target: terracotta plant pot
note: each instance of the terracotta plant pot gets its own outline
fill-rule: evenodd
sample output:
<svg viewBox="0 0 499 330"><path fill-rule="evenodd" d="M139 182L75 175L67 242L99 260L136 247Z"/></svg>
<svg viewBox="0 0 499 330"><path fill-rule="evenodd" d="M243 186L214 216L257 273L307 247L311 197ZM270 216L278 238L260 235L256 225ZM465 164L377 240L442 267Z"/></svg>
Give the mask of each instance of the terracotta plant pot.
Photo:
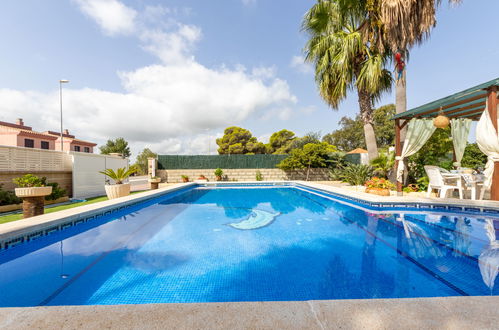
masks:
<svg viewBox="0 0 499 330"><path fill-rule="evenodd" d="M222 176L216 176L216 181L222 181Z"/></svg>
<svg viewBox="0 0 499 330"><path fill-rule="evenodd" d="M19 188L15 188L15 192L16 196L20 198L31 197L40 197L50 195L52 192L52 186L47 186L43 187L33 187Z"/></svg>
<svg viewBox="0 0 499 330"><path fill-rule="evenodd" d="M390 196L390 191L389 189L379 188L366 188L365 192L368 193L383 196Z"/></svg>
<svg viewBox="0 0 499 330"><path fill-rule="evenodd" d="M185 183L189 182L189 179L187 178L182 178L182 181Z"/></svg>
<svg viewBox="0 0 499 330"><path fill-rule="evenodd" d="M108 198L109 199L113 199L128 196L130 193L130 184L128 183L126 184L122 184L106 185L105 188L106 194Z"/></svg>

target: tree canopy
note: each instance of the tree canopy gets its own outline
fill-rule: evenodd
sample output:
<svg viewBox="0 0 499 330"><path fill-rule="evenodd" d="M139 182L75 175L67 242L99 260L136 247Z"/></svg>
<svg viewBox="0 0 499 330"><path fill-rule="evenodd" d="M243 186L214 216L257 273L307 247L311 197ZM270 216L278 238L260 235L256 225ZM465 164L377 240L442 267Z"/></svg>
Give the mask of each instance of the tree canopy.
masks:
<svg viewBox="0 0 499 330"><path fill-rule="evenodd" d="M216 140L217 145L219 146L218 151L219 154L262 154L267 153L267 149L266 145L261 142L258 142L256 137L253 137L251 132L248 130L237 126L233 126L225 129L223 137Z"/></svg>
<svg viewBox="0 0 499 330"><path fill-rule="evenodd" d="M136 160L135 165L137 169L140 174L144 175L148 173L148 158L156 158L157 154L153 152L148 148L144 148L137 156Z"/></svg>
<svg viewBox="0 0 499 330"><path fill-rule="evenodd" d="M129 147L128 143L124 138L120 137L113 140L108 140L104 146L99 147L101 154L105 154L118 153L122 155L122 157L126 158L131 156L130 148Z"/></svg>
<svg viewBox="0 0 499 330"><path fill-rule="evenodd" d="M357 148L366 148L363 131L363 121L360 115L356 115L355 119L348 117L342 117L338 123L340 128L324 136L322 140L336 146L339 150L347 152ZM394 145L394 136L395 132L394 121L391 119L395 113L395 107L392 103L375 109L373 113L373 122L378 146L384 148Z"/></svg>
<svg viewBox="0 0 499 330"><path fill-rule="evenodd" d="M321 142L319 143L309 143L305 145L301 148L293 149L288 157L279 163L277 167L283 170L287 170L309 168L322 168L327 167L328 163L329 155L337 151L336 147L333 146L325 142Z"/></svg>
<svg viewBox="0 0 499 330"><path fill-rule="evenodd" d="M291 150L293 141L297 139L294 132L284 129L279 131L272 134L269 141L269 149L271 153L276 154L287 154Z"/></svg>

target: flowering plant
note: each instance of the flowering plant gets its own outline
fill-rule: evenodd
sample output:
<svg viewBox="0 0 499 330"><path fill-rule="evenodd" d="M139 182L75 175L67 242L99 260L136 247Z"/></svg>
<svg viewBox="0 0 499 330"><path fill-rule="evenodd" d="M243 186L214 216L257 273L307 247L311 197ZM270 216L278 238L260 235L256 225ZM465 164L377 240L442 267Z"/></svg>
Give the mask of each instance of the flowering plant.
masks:
<svg viewBox="0 0 499 330"><path fill-rule="evenodd" d="M394 189L395 185L388 180L383 178L374 177L364 183L366 188L388 189Z"/></svg>

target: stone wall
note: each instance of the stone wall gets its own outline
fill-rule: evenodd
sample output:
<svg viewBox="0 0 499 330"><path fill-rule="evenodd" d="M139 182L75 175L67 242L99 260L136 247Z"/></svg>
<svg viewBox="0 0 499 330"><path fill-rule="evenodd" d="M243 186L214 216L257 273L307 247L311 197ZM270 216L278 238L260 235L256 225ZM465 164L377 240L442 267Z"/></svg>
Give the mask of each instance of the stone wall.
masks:
<svg viewBox="0 0 499 330"><path fill-rule="evenodd" d="M16 186L12 181L12 179L22 176L26 174L31 174L35 175L39 177L46 177L48 182L57 182L63 188L67 191L69 196L73 195L72 194L72 171L43 171L39 172L35 171L0 171L0 184L2 184L2 190L11 190L13 191Z"/></svg>
<svg viewBox="0 0 499 330"><path fill-rule="evenodd" d="M256 172L259 171L262 175L264 181L283 180L307 180L307 170L302 170L284 171L276 168L274 169L224 169L224 181L256 181ZM207 177L209 181L215 181L214 169L196 169L192 170L188 169L182 170L156 170L156 175L162 178L163 182L175 183L182 182L181 175L187 175L190 181L196 180L201 174ZM330 171L327 169L311 169L309 175L308 181L325 181L330 180Z"/></svg>

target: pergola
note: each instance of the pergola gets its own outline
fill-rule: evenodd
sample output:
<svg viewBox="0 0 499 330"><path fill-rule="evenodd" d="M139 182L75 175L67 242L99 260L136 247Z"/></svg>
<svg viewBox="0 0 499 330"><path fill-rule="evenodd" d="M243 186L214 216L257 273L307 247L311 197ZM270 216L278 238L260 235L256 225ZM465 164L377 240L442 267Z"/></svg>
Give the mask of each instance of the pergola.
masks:
<svg viewBox="0 0 499 330"><path fill-rule="evenodd" d="M408 124L410 120L415 118L422 119L428 119L436 117L443 114L450 119L455 118L468 118L475 121L479 120L484 110L488 111L497 135L498 128L497 125L497 116L499 77L492 80L451 95L398 114L393 117L395 121L395 138L396 136L395 150L396 156L400 157L402 152L401 135L401 130ZM491 200L499 200L499 161L495 161L491 190ZM402 183L397 182L397 191L402 192ZM396 160L396 169L400 160Z"/></svg>

